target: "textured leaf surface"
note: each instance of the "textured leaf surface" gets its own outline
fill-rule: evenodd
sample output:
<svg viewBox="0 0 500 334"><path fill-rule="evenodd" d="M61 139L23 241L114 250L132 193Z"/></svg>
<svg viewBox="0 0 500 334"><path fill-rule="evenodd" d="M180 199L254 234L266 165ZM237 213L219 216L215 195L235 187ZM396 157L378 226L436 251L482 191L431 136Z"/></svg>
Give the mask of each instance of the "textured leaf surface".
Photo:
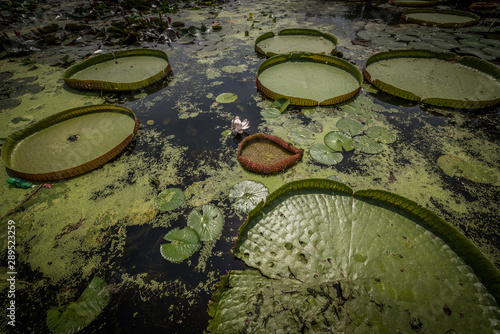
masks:
<svg viewBox="0 0 500 334"><path fill-rule="evenodd" d="M309 153L312 159L317 162L327 165L333 165L338 163L342 161L343 157L341 153L337 153L325 144L324 143L315 144L310 147Z"/></svg>
<svg viewBox="0 0 500 334"><path fill-rule="evenodd" d="M216 97L216 101L220 103L231 103L237 100L237 95L233 93L227 92L229 93L223 93L219 95Z"/></svg>
<svg viewBox="0 0 500 334"><path fill-rule="evenodd" d="M341 131L352 136L360 135L363 131L363 126L359 121L352 119L347 118L343 118L336 122L337 129L338 127L339 131Z"/></svg>
<svg viewBox="0 0 500 334"><path fill-rule="evenodd" d="M294 143L298 145L310 145L314 143L315 137L315 133L303 126L296 126L292 128L291 128L287 135L290 140Z"/></svg>
<svg viewBox="0 0 500 334"><path fill-rule="evenodd" d="M177 208L185 202L185 196L181 189L177 188L169 188L160 193L156 199L155 204L158 209L162 211L168 211L173 210Z"/></svg>
<svg viewBox="0 0 500 334"><path fill-rule="evenodd" d="M346 185L332 181L318 179L299 181L285 185L269 196L266 205L250 214L248 221L240 228L240 236L235 246L235 254L248 265L260 271L233 271L223 277L211 302L209 313L212 317L208 329L212 333L234 333L241 332L264 333L280 332L293 333L303 332L364 333L426 332L439 333L453 332L457 328L464 332L491 333L500 329L500 311L495 300L498 296L498 270L459 232L431 212L411 201L385 191L367 190L354 193ZM484 282L492 285L495 297L480 283L479 274Z"/></svg>
<svg viewBox="0 0 500 334"><path fill-rule="evenodd" d="M223 214L221 210L215 206L211 204L207 204L202 207L203 212L201 214L198 210L193 210L188 217L187 225L197 232L199 236L199 241L209 241L216 240L221 234L224 222Z"/></svg>
<svg viewBox="0 0 500 334"><path fill-rule="evenodd" d="M196 252L201 246L200 240L197 232L189 227L182 228L184 229L175 228L171 230L165 235L164 239L171 243L162 244L160 247L160 252L163 257L167 260L174 263L181 262L188 258Z"/></svg>
<svg viewBox="0 0 500 334"><path fill-rule="evenodd" d="M51 309L47 312L47 325L52 332L57 334L62 333L72 333L80 331L92 322L102 311L109 301L109 293L107 289L107 284L100 277L94 277L77 301L70 303L69 305L56 307Z"/></svg>
<svg viewBox="0 0 500 334"><path fill-rule="evenodd" d="M366 134L368 137L373 139L381 143L385 143L389 144L394 142L396 140L396 136L393 132L386 128L381 126L372 126L366 130Z"/></svg>
<svg viewBox="0 0 500 334"><path fill-rule="evenodd" d="M253 181L248 180L244 180L234 185L231 189L229 194L229 198L234 201L233 206L237 212L248 213L256 207L258 203L266 199L269 193L269 191L265 185L261 183Z"/></svg>
<svg viewBox="0 0 500 334"><path fill-rule="evenodd" d="M327 146L332 149L336 151L340 151L344 150L349 151L354 149L352 138L344 133L336 131L332 131L325 135L324 141Z"/></svg>
<svg viewBox="0 0 500 334"><path fill-rule="evenodd" d="M365 135L361 136L359 136L354 138L354 142L353 144L355 149L360 151L366 153L374 154L383 151L383 147L380 143L373 139Z"/></svg>

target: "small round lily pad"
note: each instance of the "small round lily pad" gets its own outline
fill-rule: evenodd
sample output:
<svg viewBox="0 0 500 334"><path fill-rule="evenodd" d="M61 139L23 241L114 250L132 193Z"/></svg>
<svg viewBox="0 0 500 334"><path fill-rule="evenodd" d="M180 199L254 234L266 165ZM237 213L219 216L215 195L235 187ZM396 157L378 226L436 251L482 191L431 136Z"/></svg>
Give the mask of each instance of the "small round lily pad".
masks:
<svg viewBox="0 0 500 334"><path fill-rule="evenodd" d="M355 149L362 152L371 154L380 153L385 148L380 143L373 139L365 135L357 137L354 138L354 142L353 144Z"/></svg>
<svg viewBox="0 0 500 334"><path fill-rule="evenodd" d="M290 129L287 135L290 140L294 143L298 145L310 145L314 142L315 138L315 134L310 130L303 126L295 126Z"/></svg>
<svg viewBox="0 0 500 334"><path fill-rule="evenodd" d="M279 118L281 115L281 111L275 108L266 108L261 111L261 115L265 118Z"/></svg>
<svg viewBox="0 0 500 334"><path fill-rule="evenodd" d="M216 97L216 101L219 103L231 103L237 100L237 95L233 93L227 92L228 93L223 93L219 95Z"/></svg>
<svg viewBox="0 0 500 334"><path fill-rule="evenodd" d="M334 131L332 131L327 134L324 139L325 144L330 148L336 151L340 151L341 152L343 150L350 151L354 149L353 142L352 138L348 135L342 132Z"/></svg>
<svg viewBox="0 0 500 334"><path fill-rule="evenodd" d="M326 145L326 144L321 143L313 145L310 149L309 153L313 160L319 163L327 165L333 165L338 163L342 161L343 157L341 153L336 152Z"/></svg>
<svg viewBox="0 0 500 334"><path fill-rule="evenodd" d="M202 206L202 214L198 210L194 210L188 215L187 225L198 233L200 241L212 241L217 239L221 235L224 222L223 214L221 210L213 204L207 204Z"/></svg>
<svg viewBox="0 0 500 334"><path fill-rule="evenodd" d="M242 213L247 213L254 209L261 201L265 200L269 192L268 188L264 184L257 182L248 180L244 180L234 185L231 189L229 194L229 198L234 201L232 205L235 210Z"/></svg>
<svg viewBox="0 0 500 334"><path fill-rule="evenodd" d="M363 131L363 124L358 121L353 119L347 118L343 118L339 120L338 120L336 124L338 130L351 135L351 136L355 136L361 134Z"/></svg>
<svg viewBox="0 0 500 334"><path fill-rule="evenodd" d="M160 252L162 257L171 262L177 263L181 262L186 259L193 255L201 246L198 233L189 227L184 227L183 229L175 228L171 230L165 235L164 239L170 242L160 245Z"/></svg>
<svg viewBox="0 0 500 334"><path fill-rule="evenodd" d="M381 143L385 143L388 144L392 143L396 140L396 136L393 132L386 128L381 126L372 126L366 130L366 135L371 138Z"/></svg>
<svg viewBox="0 0 500 334"><path fill-rule="evenodd" d="M443 155L438 158L437 163L444 173L451 177L457 176L458 177L462 177L475 182L498 185L500 184L500 175L490 168L483 166L477 162L473 161L468 161L453 155Z"/></svg>
<svg viewBox="0 0 500 334"><path fill-rule="evenodd" d="M155 205L159 210L164 211L169 211L173 210L177 208L185 202L185 196L182 190L178 188L169 188L160 193L155 201Z"/></svg>

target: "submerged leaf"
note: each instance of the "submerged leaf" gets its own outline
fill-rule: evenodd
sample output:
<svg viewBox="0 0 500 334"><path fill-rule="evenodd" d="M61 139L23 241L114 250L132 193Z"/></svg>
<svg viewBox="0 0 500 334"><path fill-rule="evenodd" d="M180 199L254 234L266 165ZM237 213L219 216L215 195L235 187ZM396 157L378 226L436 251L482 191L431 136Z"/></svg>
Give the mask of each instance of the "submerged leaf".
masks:
<svg viewBox="0 0 500 334"><path fill-rule="evenodd" d="M336 151L340 151L340 153L343 149L347 151L350 151L354 149L352 138L348 135L344 133L335 131L332 131L325 135L324 141L327 146Z"/></svg>
<svg viewBox="0 0 500 334"><path fill-rule="evenodd" d="M451 177L462 177L475 182L500 185L500 175L492 169L481 165L477 162L472 161L468 162L454 155L443 155L438 158L437 163L444 173Z"/></svg>
<svg viewBox="0 0 500 334"><path fill-rule="evenodd" d="M106 282L96 276L92 280L77 301L71 303L65 306L60 306L50 309L47 313L47 325L52 332L56 334L63 333L72 333L80 331L92 322L102 311L109 301L109 293Z"/></svg>
<svg viewBox="0 0 500 334"><path fill-rule="evenodd" d="M165 235L164 240L171 242L160 245L160 252L162 256L168 261L176 263L181 262L186 259L193 255L201 246L200 240L197 232L189 227L184 227L183 229L175 228L171 230Z"/></svg>
<svg viewBox="0 0 500 334"><path fill-rule="evenodd" d="M169 211L173 210L177 208L185 202L185 196L182 190L178 188L169 188L160 193L155 201L155 205L159 210L164 211Z"/></svg>
<svg viewBox="0 0 500 334"><path fill-rule="evenodd" d="M281 115L281 111L275 108L265 108L260 112L263 117L266 118L279 118Z"/></svg>
<svg viewBox="0 0 500 334"><path fill-rule="evenodd" d="M231 189L229 194L229 198L234 201L232 205L235 210L242 213L248 213L257 206L257 204L266 199L269 192L267 188L264 184L257 182L248 180L244 180L234 185Z"/></svg>
<svg viewBox="0 0 500 334"><path fill-rule="evenodd" d="M320 163L327 165L333 165L338 163L342 161L343 157L342 153L337 153L325 144L320 143L314 145L310 147L309 153L313 160Z"/></svg>
<svg viewBox="0 0 500 334"><path fill-rule="evenodd" d="M194 210L189 214L188 218L187 225L198 233L200 241L211 241L215 240L219 237L222 232L224 221L223 213L220 209L215 206L211 204L207 204L202 206L203 213L201 214L198 210Z"/></svg>

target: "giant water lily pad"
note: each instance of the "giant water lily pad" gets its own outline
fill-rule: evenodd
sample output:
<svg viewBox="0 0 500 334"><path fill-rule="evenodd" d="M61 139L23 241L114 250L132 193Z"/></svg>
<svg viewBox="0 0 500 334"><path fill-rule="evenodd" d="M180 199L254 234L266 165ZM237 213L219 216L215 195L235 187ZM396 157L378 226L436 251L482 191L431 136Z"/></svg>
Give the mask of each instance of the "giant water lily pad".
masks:
<svg viewBox="0 0 500 334"><path fill-rule="evenodd" d="M468 161L453 155L443 155L438 158L437 163L444 173L451 177L462 177L475 182L500 185L500 174L493 169L482 165L476 161Z"/></svg>
<svg viewBox="0 0 500 334"><path fill-rule="evenodd" d="M108 303L110 297L107 285L105 281L98 277L94 277L77 301L73 302L68 305L59 306L51 309L47 312L47 326L54 334L62 334L79 332L93 321L102 311Z"/></svg>
<svg viewBox="0 0 500 334"><path fill-rule="evenodd" d="M159 50L145 49L133 49L124 51L117 51L92 57L67 69L63 74L63 79L67 85L73 88L85 90L120 91L125 91L138 89L146 87L166 77L171 72L171 66L165 52Z"/></svg>
<svg viewBox="0 0 500 334"><path fill-rule="evenodd" d="M240 229L240 234L234 248L234 255L256 270L232 271L221 279L209 307L210 321L207 330L211 333L232 333L247 332L270 333L328 332L341 333L378 333L405 332L453 333L455 329L471 333L491 333L500 330L500 272L471 242L453 227L430 211L412 201L386 191L376 190L354 191L344 184L324 179L311 179L289 183L272 193L267 200L251 213Z"/></svg>
<svg viewBox="0 0 500 334"><path fill-rule="evenodd" d="M185 196L182 190L178 188L168 188L162 192L158 195L155 201L155 205L159 210L164 211L169 211L173 210L177 208L183 204L185 200Z"/></svg>
<svg viewBox="0 0 500 334"><path fill-rule="evenodd" d="M480 19L478 15L468 12L461 11L441 10L441 11L429 9L413 9L402 12L402 19L408 22L431 26L436 26L445 28L450 27L462 27L474 25L478 23Z"/></svg>
<svg viewBox="0 0 500 334"><path fill-rule="evenodd" d="M98 167L118 155L132 140L138 128L138 121L133 112L121 106L105 105L92 106L72 109L55 114L16 132L10 135L3 146L2 157L5 166L24 179L41 181L67 178L87 172Z"/></svg>
<svg viewBox="0 0 500 334"><path fill-rule="evenodd" d="M215 240L219 237L222 232L223 225L224 223L224 219L222 211L214 205L211 204L207 204L202 206L202 214L197 210L193 210L188 217L187 225L198 233L200 241L211 241Z"/></svg>
<svg viewBox="0 0 500 334"><path fill-rule="evenodd" d="M338 38L331 34L325 33L312 29L294 28L296 29L286 29L282 30L276 35L272 32L265 33L257 38L255 42L255 50L259 53L268 57L280 54L295 52L308 52L318 54L332 54L338 43Z"/></svg>
<svg viewBox="0 0 500 334"><path fill-rule="evenodd" d="M256 80L258 89L265 95L274 100L281 98L287 98L292 105L310 106L335 104L349 100L357 94L361 88L362 78L358 69L347 61L331 56L306 53L291 53L272 57L263 62L258 68Z"/></svg>
<svg viewBox="0 0 500 334"><path fill-rule="evenodd" d="M160 251L162 257L171 262L178 263L183 261L193 255L201 246L200 240L197 232L189 227L184 227L183 229L175 228L171 230L165 235L164 239L170 243L161 244Z"/></svg>
<svg viewBox="0 0 500 334"><path fill-rule="evenodd" d="M278 137L259 133L245 138L240 144L238 149L237 158L244 168L256 173L263 174L273 174L281 172L285 170L301 160L303 154L303 150L297 148Z"/></svg>
<svg viewBox="0 0 500 334"><path fill-rule="evenodd" d="M371 56L366 62L363 71L366 78L375 86L381 90L393 95L401 97L406 99L443 107L462 108L480 108L493 106L500 102L500 67L475 57L462 57L451 53L437 52L426 50L401 50L397 51L383 52Z"/></svg>
<svg viewBox="0 0 500 334"><path fill-rule="evenodd" d="M268 188L262 183L248 180L244 180L234 185L231 189L229 194L229 198L234 201L232 205L235 210L242 213L247 213L254 209L261 201L264 201L269 194Z"/></svg>

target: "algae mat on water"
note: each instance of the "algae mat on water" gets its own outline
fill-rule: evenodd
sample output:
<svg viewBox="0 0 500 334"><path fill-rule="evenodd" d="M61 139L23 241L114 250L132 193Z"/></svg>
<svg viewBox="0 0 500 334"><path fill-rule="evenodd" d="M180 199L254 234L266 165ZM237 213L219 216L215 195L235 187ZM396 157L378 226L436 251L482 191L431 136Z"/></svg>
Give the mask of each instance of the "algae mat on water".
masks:
<svg viewBox="0 0 500 334"><path fill-rule="evenodd" d="M208 328L210 333L247 332L261 333L280 332L412 332L450 333L459 330L465 332L490 333L500 330L500 277L498 269L466 238L450 225L428 210L409 200L385 191L365 190L355 192L345 184L323 179L309 179L286 184L272 194L251 213L242 227L234 249L236 255L248 265L259 270L232 271L219 282L209 308L211 319Z"/></svg>
<svg viewBox="0 0 500 334"><path fill-rule="evenodd" d="M410 100L417 101L436 106L458 108L480 108L489 107L500 103L500 67L475 57L461 57L451 53L436 52L427 50L402 50L377 53L366 61L363 72L368 81L378 88L390 94Z"/></svg>

